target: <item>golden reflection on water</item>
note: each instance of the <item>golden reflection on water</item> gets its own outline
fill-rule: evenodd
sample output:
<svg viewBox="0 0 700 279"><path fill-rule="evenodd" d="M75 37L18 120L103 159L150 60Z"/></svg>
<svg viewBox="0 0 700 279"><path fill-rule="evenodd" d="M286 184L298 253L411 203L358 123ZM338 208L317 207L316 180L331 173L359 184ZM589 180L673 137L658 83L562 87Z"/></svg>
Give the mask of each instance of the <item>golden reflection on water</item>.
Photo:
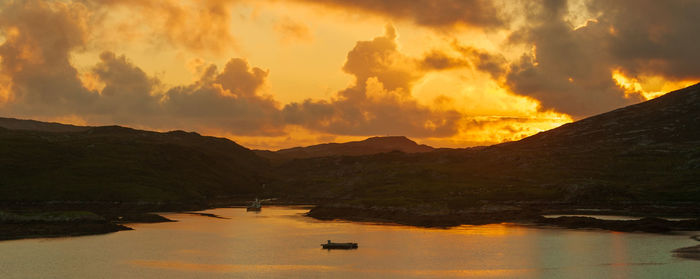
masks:
<svg viewBox="0 0 700 279"><path fill-rule="evenodd" d="M448 233L464 235L496 236L513 235L521 235L525 233L524 228L508 223L502 223L500 224L474 225L464 225L453 228L447 230Z"/></svg>
<svg viewBox="0 0 700 279"><path fill-rule="evenodd" d="M179 222L151 224L132 224L133 230L98 237L74 238L62 242L42 243L31 247L26 257L41 255L49 259L75 259L77 269L70 272L65 278L92 278L108 269L113 278L131 278L130 274L148 274L160 278L226 278L235 277L258 278L381 278L602 278L641 278L657 278L671 269L693 275L692 268L685 264L678 267L669 265L670 251L683 245L672 244L685 238L660 237L642 234L621 234L598 231L545 229L505 223L473 226L467 225L449 228L424 228L395 225L317 220L303 216L307 209L283 207L265 207L261 213L246 212L245 208L224 208L205 211L228 219L222 219L182 213L167 213L163 215ZM347 251L328 251L321 249L320 244L328 239L341 242L359 242L359 249ZM0 278L4 279L2 269L13 268L27 274L35 268L31 265L17 267L16 255L3 257L0 253ZM95 266L92 273L84 271L84 261L103 262L103 266ZM105 247L110 253L90 254L94 247ZM18 250L8 247L5 252ZM54 247L63 245L71 249Z"/></svg>
<svg viewBox="0 0 700 279"><path fill-rule="evenodd" d="M330 270L337 269L337 267L318 265L269 265L261 264L249 265L227 264L206 264L177 261L136 260L135 260L128 263L138 266L155 268L179 270L184 271L211 272L247 272L278 271L326 270Z"/></svg>
<svg viewBox="0 0 700 279"><path fill-rule="evenodd" d="M469 269L447 270L403 270L358 268L347 266L302 265L275 265L255 264L249 265L227 264L206 264L176 261L135 260L128 263L136 266L184 271L226 273L246 272L251 273L263 273L273 271L335 271L359 273L381 273L398 275L427 277L428 278L437 278L456 277L460 278L471 277L481 278L496 277L510 277L522 275L532 272L530 269Z"/></svg>
<svg viewBox="0 0 700 279"><path fill-rule="evenodd" d="M202 278L360 278L364 279L413 278L700 278L697 262L672 258L671 250L696 244L686 235L663 235L617 233L595 230L546 229L505 224L462 226L446 229L316 220L302 216L306 209L283 207L265 207L261 213L247 213L244 208L225 208L204 211L230 219L221 219L181 213L162 214L179 222L129 225L135 230L103 235L47 241L38 239L0 242L0 278L46 278L48 273L53 278L158 278L179 279ZM328 240L359 242L359 249L347 251L321 249L320 244Z"/></svg>
<svg viewBox="0 0 700 279"><path fill-rule="evenodd" d="M484 225L465 225L449 228L425 228L386 224L345 222L339 221L320 221L302 216L306 209L291 210L287 208L267 207L259 214L250 214L241 209L218 209L206 211L229 219L217 219L187 214L165 214L165 216L178 221L174 223L135 225L137 230L151 229L195 232L224 237L220 247L185 249L174 250L168 258L154 259L142 259L129 261L130 265L147 268L199 272L255 274L259 273L284 272L314 274L312 273L385 274L390 277L444 278L448 277L505 278L519 277L534 273L532 269L520 268L527 266L529 259L521 258L516 261L523 263L517 267L507 267L488 262L466 264L454 259L474 253L490 253L471 248L483 244L478 240L489 239L496 242L500 239L527 234L527 229L507 223ZM320 251L319 242L325 242L326 238L341 241L360 241L360 251ZM214 254L226 258L225 254L240 254L244 251L250 253L244 264L234 261L215 264L200 259ZM279 238L296 239L298 243L310 238L314 240L303 247L277 242ZM264 258L254 258L259 254L283 258L288 262L274 263ZM506 255L500 252L489 257L497 261L505 259ZM440 257L452 263L432 262ZM403 262L415 262L408 266L398 264ZM378 259L369 262L362 259ZM504 244L494 243L498 247Z"/></svg>

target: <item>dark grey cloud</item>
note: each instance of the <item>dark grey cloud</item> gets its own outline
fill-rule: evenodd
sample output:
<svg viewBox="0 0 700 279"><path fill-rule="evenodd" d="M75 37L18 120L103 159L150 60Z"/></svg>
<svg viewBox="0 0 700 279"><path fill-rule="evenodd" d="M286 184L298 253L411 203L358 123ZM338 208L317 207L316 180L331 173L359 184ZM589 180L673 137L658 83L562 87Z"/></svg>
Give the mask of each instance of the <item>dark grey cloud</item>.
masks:
<svg viewBox="0 0 700 279"><path fill-rule="evenodd" d="M420 25L424 25L434 27L449 27L459 24L491 28L498 27L504 27L509 23L505 15L496 5L494 1L482 0L443 0L439 1L427 0L413 0L409 1L401 0L300 0L303 1L346 9L358 9L383 15L395 18L411 20Z"/></svg>
<svg viewBox="0 0 700 279"><path fill-rule="evenodd" d="M256 67L250 67L244 59L235 58L228 61L223 70L219 73L215 65L209 66L199 80L191 85L174 87L168 90L163 97L162 106L173 120L179 122L183 127L217 128L227 132L243 135L281 135L284 124L281 120L280 113L275 101L270 97L259 94L261 88L265 82L268 72Z"/></svg>
<svg viewBox="0 0 700 279"><path fill-rule="evenodd" d="M422 68L426 70L443 70L456 68L469 66L470 65L469 61L459 57L450 56L444 52L437 50L433 50L425 54L425 55L420 62Z"/></svg>
<svg viewBox="0 0 700 279"><path fill-rule="evenodd" d="M149 76L123 56L118 56L110 52L105 52L100 55L101 61L91 70L105 85L96 101L85 116L89 120L98 122L132 124L164 129L190 129L209 130L213 129L241 135L279 135L282 131L283 126L276 103L272 98L260 94L269 72L256 67L251 67L244 59L236 58L230 59L221 71L214 65L206 66L199 79L188 85L172 87L162 91L163 86L159 80Z"/></svg>
<svg viewBox="0 0 700 279"><path fill-rule="evenodd" d="M513 92L540 100L543 109L552 109L570 114L578 118L603 112L643 100L637 95L626 95L613 79L611 71L620 70L630 77L660 76L670 81L687 80L700 80L700 64L695 63L700 57L696 47L700 42L700 30L696 16L700 13L700 1L613 1L591 0L585 3L589 13L597 16L584 25L576 28L565 19L570 3L564 0L546 0L535 2L528 2L524 7L526 18L525 26L512 34L510 43L535 46L533 53L527 54L510 64L505 83Z"/></svg>
<svg viewBox="0 0 700 279"><path fill-rule="evenodd" d="M463 59L467 59L475 69L488 73L496 80L500 80L507 70L508 62L503 55L496 53L491 53L487 51L470 46L465 46L456 41L452 43L453 48L459 52L463 57Z"/></svg>
<svg viewBox="0 0 700 279"><path fill-rule="evenodd" d="M698 17L700 13L700 1L679 0L675 1L631 0L607 1L593 0L588 3L588 7L593 14L601 13L597 24L612 27L613 32L608 28L604 40L600 43L608 45L608 50L615 62L631 75L646 74L656 74L678 79L700 79L700 52L697 47L700 43L700 31Z"/></svg>
<svg viewBox="0 0 700 279"><path fill-rule="evenodd" d="M124 56L118 56L111 52L103 52L100 56L100 62L92 68L92 73L104 84L104 88L99 92L99 96L96 100L89 108L89 115L95 118L101 119L105 122L128 123L140 123L144 118L154 116L161 112L159 109L159 96L152 95L160 83L158 79L149 77L145 72L133 64Z"/></svg>
<svg viewBox="0 0 700 279"><path fill-rule="evenodd" d="M505 83L513 92L539 100L543 109L547 110L551 109L569 114L577 118L607 111L640 100L627 98L611 77L611 71L614 66L613 59L605 42L608 28L600 23L590 22L585 26L575 29L565 20L567 9L567 1L542 1L536 4L532 3L528 7L527 22L525 27L515 32L511 37L511 43L523 44L535 46L533 52L524 55L519 59L510 64Z"/></svg>

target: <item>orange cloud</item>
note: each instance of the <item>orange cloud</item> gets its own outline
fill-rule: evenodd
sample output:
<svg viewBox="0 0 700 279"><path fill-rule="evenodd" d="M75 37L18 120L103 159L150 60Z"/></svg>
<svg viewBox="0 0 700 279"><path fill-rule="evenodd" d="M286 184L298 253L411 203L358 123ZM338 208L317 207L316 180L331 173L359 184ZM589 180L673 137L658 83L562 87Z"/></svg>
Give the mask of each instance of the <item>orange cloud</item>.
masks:
<svg viewBox="0 0 700 279"><path fill-rule="evenodd" d="M120 7L127 8L125 12L117 16L115 20L130 27L128 33L146 26L150 29L151 36L162 39L171 45L184 47L191 51L207 51L221 54L222 50L237 48L236 43L230 28L231 10L230 4L236 2L235 0L187 0L183 1L175 0L151 1L127 0L95 0L89 1L98 9L112 9Z"/></svg>
<svg viewBox="0 0 700 279"><path fill-rule="evenodd" d="M232 0L176 0L154 1L126 0L85 0L51 1L29 0L0 2L0 105L7 116L78 121L93 124L120 124L159 129L195 129L242 137L261 144L281 144L296 132L298 142L352 139L376 135L406 135L439 146L461 146L514 140L571 120L640 101L700 80L696 48L699 32L694 23L699 4L587 0L574 9L565 1L520 2L464 1L346 1L342 0L271 2L267 6ZM346 87L341 77L331 87L324 84L326 95L299 89L286 92L294 102L279 104L280 95L271 95L268 79L276 73L286 73L284 81L321 85L329 66L352 79ZM357 23L320 21L307 16L329 8L340 11L377 15L362 26L362 32L351 32ZM400 47L398 32L390 25L384 34L368 40L367 32L376 22L396 21L404 32ZM228 58L244 34L256 42L245 46L248 58ZM303 62L305 58L335 61L311 72ZM163 70L170 72L182 63L178 79L163 78ZM285 42L304 41L305 45L276 46L278 38ZM170 54L155 59L147 56L155 50ZM274 13L255 11L276 6ZM282 56L299 58L275 63ZM655 14L653 23L646 20L650 12ZM152 64L167 65L153 70ZM252 66L248 61L271 69Z"/></svg>
<svg viewBox="0 0 700 279"><path fill-rule="evenodd" d="M619 68L612 71L612 77L619 87L623 89L626 95L638 95L642 97L646 100L649 100L663 95L666 93L687 87L697 83L700 80L693 80L671 81L661 76L650 76L644 75L638 78L627 77Z"/></svg>
<svg viewBox="0 0 700 279"><path fill-rule="evenodd" d="M651 98L671 89L676 89L700 79L700 69L695 62L700 56L695 47L700 41L700 31L696 26L694 13L700 12L700 4L675 2L666 4L651 0L635 1L613 1L591 0L585 2L585 10L581 13L596 17L585 20L583 25L573 26L569 20L571 14L570 3L563 1L530 2L524 7L531 12L525 14L525 23L510 36L509 44L532 46L533 50L510 64L504 85L515 93L537 99L545 109L552 109L581 118ZM648 21L651 14L654 20Z"/></svg>
<svg viewBox="0 0 700 279"><path fill-rule="evenodd" d="M295 21L288 17L284 17L275 24L275 30L280 34L282 42L290 42L295 41L308 42L314 39L309 28L305 25L296 21Z"/></svg>
<svg viewBox="0 0 700 279"><path fill-rule="evenodd" d="M495 5L493 1L479 0L450 0L437 2L430 0L414 0L410 1L396 0L382 0L378 1L368 0L324 0L318 1L300 0L303 1L343 9L355 9L374 13L389 17L410 20L420 25L436 27L448 27L458 25L464 25L482 27L504 27L507 23L505 16Z"/></svg>
<svg viewBox="0 0 700 279"><path fill-rule="evenodd" d="M0 107L6 103L12 101L12 79L6 75L0 74Z"/></svg>
<svg viewBox="0 0 700 279"><path fill-rule="evenodd" d="M398 51L396 42L397 34L393 26L387 26L385 34L370 41L359 41L348 54L343 70L356 78L354 84L347 88L338 92L331 101L321 101L307 100L301 103L287 104L282 111L287 123L298 125L314 130L343 135L355 135L400 134L419 137L430 135L446 137L456 133L456 123L462 116L455 110L436 110L426 105L421 104L411 96L412 85L425 73L419 67L418 60L407 56Z"/></svg>
<svg viewBox="0 0 700 279"><path fill-rule="evenodd" d="M58 114L76 113L83 104L91 103L93 96L83 87L76 70L70 63L70 53L74 50L81 48L87 41L89 10L80 3L67 2L23 1L10 1L0 5L0 31L6 39L0 46L0 74L4 99L13 102L5 107L5 112L20 116L24 115L41 116Z"/></svg>

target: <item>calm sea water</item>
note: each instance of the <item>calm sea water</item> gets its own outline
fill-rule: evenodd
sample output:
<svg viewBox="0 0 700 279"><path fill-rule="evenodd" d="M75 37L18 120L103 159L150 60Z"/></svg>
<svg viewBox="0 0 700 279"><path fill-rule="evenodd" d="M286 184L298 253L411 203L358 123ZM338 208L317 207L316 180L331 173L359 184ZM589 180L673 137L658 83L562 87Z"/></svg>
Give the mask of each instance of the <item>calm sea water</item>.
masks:
<svg viewBox="0 0 700 279"><path fill-rule="evenodd" d="M229 219L221 219L185 214L163 214L180 222L153 224L132 224L135 230L95 236L49 239L16 240L0 242L0 278L307 278L700 278L700 262L672 257L671 250L699 244L687 235L660 235L637 233L616 233L604 231L533 228L505 224L438 229L356 223L318 221L301 215L307 210L291 207L265 207L261 213L246 212L244 208L225 208L206 211ZM322 250L320 244L328 239L341 242L359 242L358 250Z"/></svg>

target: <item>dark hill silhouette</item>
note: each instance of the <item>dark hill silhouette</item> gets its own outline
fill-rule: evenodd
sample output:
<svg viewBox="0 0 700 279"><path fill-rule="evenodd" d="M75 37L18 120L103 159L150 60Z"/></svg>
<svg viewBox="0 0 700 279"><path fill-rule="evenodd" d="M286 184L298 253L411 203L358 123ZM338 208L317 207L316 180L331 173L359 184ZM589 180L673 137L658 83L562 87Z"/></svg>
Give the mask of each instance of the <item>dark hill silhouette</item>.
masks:
<svg viewBox="0 0 700 279"><path fill-rule="evenodd" d="M501 144L513 147L524 148L563 146L624 145L628 147L691 142L700 140L700 83L687 88L668 93L658 98L605 113L563 125L557 128L534 135L516 142Z"/></svg>
<svg viewBox="0 0 700 279"><path fill-rule="evenodd" d="M0 117L0 127L13 130L31 130L35 131L56 132L77 132L84 131L90 128L90 127L72 125L49 122L43 122L32 120L24 120L12 118L6 118Z"/></svg>
<svg viewBox="0 0 700 279"><path fill-rule="evenodd" d="M401 207L424 206L424 210L432 205L436 210L459 209L490 202L531 202L603 205L638 203L673 204L688 202L700 202L700 84L672 92L655 99L585 119L517 141L476 149L445 149L432 152L407 154L389 153L339 159L333 158L310 158L281 165L275 172L280 175L280 185L297 190L296 195L330 199L371 206L387 205Z"/></svg>
<svg viewBox="0 0 700 279"><path fill-rule="evenodd" d="M360 141L356 141L341 143L328 143L315 145L304 147L297 147L275 151L270 151L256 150L256 153L261 156L276 161L282 161L292 159L320 157L339 156L356 156L376 154L397 151L405 153L416 153L429 152L435 150L432 147L417 143L403 136L386 136L384 137L373 137Z"/></svg>
<svg viewBox="0 0 700 279"><path fill-rule="evenodd" d="M202 136L196 133L177 131L163 133L139 130L117 126L85 127L11 119L1 119L0 125L7 128L0 128L0 202L35 201L110 201L164 203L197 203L224 196L257 194L268 166L266 162L251 151L227 139Z"/></svg>

